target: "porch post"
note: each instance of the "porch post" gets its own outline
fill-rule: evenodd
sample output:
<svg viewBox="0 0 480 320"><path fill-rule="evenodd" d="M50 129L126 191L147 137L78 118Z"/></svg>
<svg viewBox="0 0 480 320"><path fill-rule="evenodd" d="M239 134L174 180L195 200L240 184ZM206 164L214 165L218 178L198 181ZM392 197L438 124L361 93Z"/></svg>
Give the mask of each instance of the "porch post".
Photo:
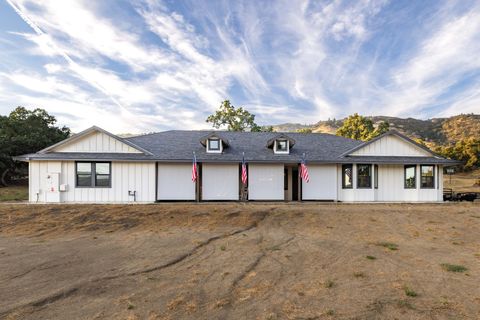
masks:
<svg viewBox="0 0 480 320"><path fill-rule="evenodd" d="M302 185L302 179L300 173L300 169L298 165L297 166L297 172L298 186L297 190L298 194L298 201L301 202L302 200L302 192L303 194Z"/></svg>
<svg viewBox="0 0 480 320"><path fill-rule="evenodd" d="M197 178L195 182L196 186L195 185L196 197L196 202L199 202L200 200L200 187L201 171L201 163L197 163L197 174L198 174Z"/></svg>

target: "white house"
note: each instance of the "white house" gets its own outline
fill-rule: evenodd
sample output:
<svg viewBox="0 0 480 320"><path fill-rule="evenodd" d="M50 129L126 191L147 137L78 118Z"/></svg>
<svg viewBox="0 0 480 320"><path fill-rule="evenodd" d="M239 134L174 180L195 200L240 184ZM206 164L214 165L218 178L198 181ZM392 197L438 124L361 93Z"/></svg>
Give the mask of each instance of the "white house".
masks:
<svg viewBox="0 0 480 320"><path fill-rule="evenodd" d="M295 201L300 200L364 202L383 201L442 201L443 178L443 167L459 163L442 157L394 130L367 142L358 141L328 134L245 132L168 131L126 138L121 138L97 127L92 127L52 146L33 154L23 155L15 159L29 162L29 202L44 202L92 203L178 201L240 200L243 194L247 200L280 200ZM299 167L302 157L306 158L310 179L308 183L299 178ZM243 186L241 179L241 164L244 157L248 170L247 186ZM193 153L197 159L198 179L192 183Z"/></svg>

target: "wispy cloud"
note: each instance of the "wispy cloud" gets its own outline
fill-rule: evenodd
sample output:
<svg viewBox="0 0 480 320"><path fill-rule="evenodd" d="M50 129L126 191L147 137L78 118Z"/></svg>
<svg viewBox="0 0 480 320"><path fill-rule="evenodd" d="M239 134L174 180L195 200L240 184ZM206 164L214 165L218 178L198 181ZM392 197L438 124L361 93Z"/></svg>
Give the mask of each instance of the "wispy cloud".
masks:
<svg viewBox="0 0 480 320"><path fill-rule="evenodd" d="M15 58L16 64L0 63L0 112L7 113L6 104L46 108L76 130L95 124L119 132L137 132L176 128L207 128L204 120L223 100L229 98L235 105L243 105L256 114L262 124L285 122L311 123L330 117L341 117L353 113L430 117L465 112L480 112L480 62L475 58L480 48L480 5L476 2L460 2L402 3L379 0L317 2L313 1L279 1L264 3L220 1L216 2L160 2L149 0L138 0L132 4L115 2L57 1L8 0L10 14L0 24L5 36L0 36L0 49L22 50Z"/></svg>

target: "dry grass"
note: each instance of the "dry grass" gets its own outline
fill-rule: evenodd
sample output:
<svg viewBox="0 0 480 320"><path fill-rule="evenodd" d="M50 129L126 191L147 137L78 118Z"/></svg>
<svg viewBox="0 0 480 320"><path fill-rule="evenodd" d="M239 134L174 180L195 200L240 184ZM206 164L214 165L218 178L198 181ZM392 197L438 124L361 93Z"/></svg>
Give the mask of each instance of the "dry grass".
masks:
<svg viewBox="0 0 480 320"><path fill-rule="evenodd" d="M10 186L8 187L0 187L0 202L22 201L27 201L28 199L28 186Z"/></svg>
<svg viewBox="0 0 480 320"><path fill-rule="evenodd" d="M480 169L469 172L461 173L457 173L451 176L451 180L449 174L444 174L444 188L452 188L454 191L459 192L463 191L468 192L480 192Z"/></svg>
<svg viewBox="0 0 480 320"><path fill-rule="evenodd" d="M13 319L257 319L476 319L480 311L480 272L479 203L431 204L280 204L276 203L228 204L207 204L107 205L0 205L0 318Z"/></svg>

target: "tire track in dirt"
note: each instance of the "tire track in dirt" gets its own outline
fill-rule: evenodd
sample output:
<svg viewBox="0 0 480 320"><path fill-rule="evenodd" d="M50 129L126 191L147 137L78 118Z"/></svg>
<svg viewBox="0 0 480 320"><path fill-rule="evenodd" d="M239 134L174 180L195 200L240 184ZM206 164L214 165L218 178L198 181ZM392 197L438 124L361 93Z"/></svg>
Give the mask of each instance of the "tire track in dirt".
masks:
<svg viewBox="0 0 480 320"><path fill-rule="evenodd" d="M231 291L234 291L235 289L241 281L245 279L245 278L248 274L256 269L256 268L264 258L268 257L268 253L267 250L272 250L272 248L279 248L284 245L287 244L292 241L295 237L290 237L290 238L283 242L279 244L274 245L270 247L265 250L262 250L261 254L257 256L253 262L245 269L244 269L242 273L235 278L232 283L232 287Z"/></svg>
<svg viewBox="0 0 480 320"><path fill-rule="evenodd" d="M33 301L21 304L0 312L0 318L12 313L20 309L31 307L40 307L69 297L80 291L80 289L94 283L102 281L107 281L125 277L134 276L149 273L160 270L165 269L178 264L197 253L201 249L213 242L219 240L234 236L243 232L246 232L258 227L258 226L267 216L274 208L258 213L259 218L247 227L226 234L224 233L211 237L204 241L203 241L184 254L181 255L164 264L123 274L100 277L80 282L73 286L59 290L51 294Z"/></svg>

